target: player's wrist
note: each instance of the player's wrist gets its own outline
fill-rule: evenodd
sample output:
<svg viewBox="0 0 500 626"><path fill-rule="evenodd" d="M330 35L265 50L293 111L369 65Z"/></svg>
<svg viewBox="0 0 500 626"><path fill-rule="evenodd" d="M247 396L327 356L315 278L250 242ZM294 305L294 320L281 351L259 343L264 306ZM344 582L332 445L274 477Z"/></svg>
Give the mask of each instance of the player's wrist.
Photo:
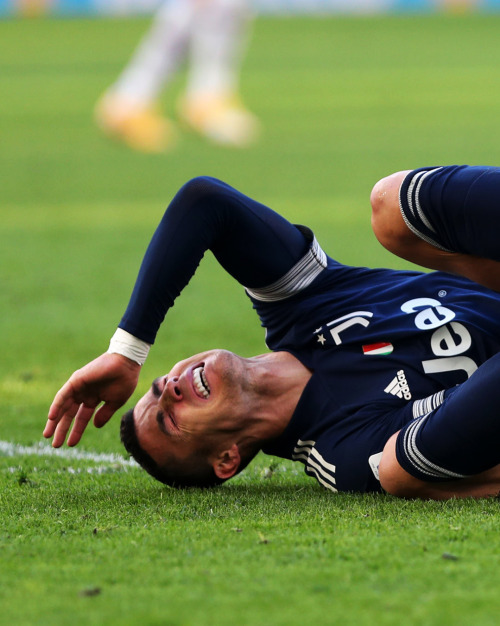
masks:
<svg viewBox="0 0 500 626"><path fill-rule="evenodd" d="M111 339L107 352L111 354L119 354L133 361L142 367L149 353L151 345L120 328L118 328Z"/></svg>

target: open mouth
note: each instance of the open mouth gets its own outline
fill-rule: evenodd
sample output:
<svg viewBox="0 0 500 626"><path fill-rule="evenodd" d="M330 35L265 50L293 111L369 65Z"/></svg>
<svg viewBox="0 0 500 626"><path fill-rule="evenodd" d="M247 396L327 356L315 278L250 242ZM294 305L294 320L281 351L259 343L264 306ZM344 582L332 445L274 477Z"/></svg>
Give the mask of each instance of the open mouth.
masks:
<svg viewBox="0 0 500 626"><path fill-rule="evenodd" d="M197 366L193 371L193 382L195 389L199 395L205 399L209 397L211 391L205 376L204 370L204 366Z"/></svg>

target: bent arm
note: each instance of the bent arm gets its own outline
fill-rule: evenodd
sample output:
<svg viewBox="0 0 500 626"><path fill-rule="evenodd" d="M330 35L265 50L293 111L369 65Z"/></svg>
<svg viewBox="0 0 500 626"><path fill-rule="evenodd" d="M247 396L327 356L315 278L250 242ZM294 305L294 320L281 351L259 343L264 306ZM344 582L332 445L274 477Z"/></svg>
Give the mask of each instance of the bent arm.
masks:
<svg viewBox="0 0 500 626"><path fill-rule="evenodd" d="M400 204L401 185L413 171L409 170L397 172L378 181L372 191L370 200L372 207L372 227L377 238L384 247L397 256L426 268L443 271L463 276L492 289L500 292L500 261L495 236L500 218L500 210L497 218L493 209L497 204L496 198L500 196L500 178L493 175L492 168L483 168L488 175L484 180L475 180L475 185L469 184L475 191L475 200L465 205L458 206L461 194L467 195L464 189L457 189L455 195L442 200L453 210L455 203L461 215L474 223L474 227L467 228L465 221L460 238L446 238L445 243L451 248L441 247L430 237L424 238L412 231L403 217ZM431 212L428 197L423 196L417 199L423 204L424 211ZM436 224L444 231L443 220ZM439 229L435 236L439 241ZM497 186L498 190L496 197L494 192ZM453 180L448 184L453 188ZM482 207L482 212L476 209Z"/></svg>
<svg viewBox="0 0 500 626"><path fill-rule="evenodd" d="M265 287L285 275L306 252L310 244L301 230L267 207L242 194L226 184L211 178L201 177L192 180L181 188L168 207L148 247L127 309L112 340L108 351L73 374L57 394L51 406L44 436L53 438L54 447L62 445L74 419L75 421L67 444L76 446L95 411L94 424L100 428L130 398L137 384L141 367L169 308L192 277L205 252L211 250L223 268L245 287L254 288Z"/></svg>
<svg viewBox="0 0 500 626"><path fill-rule="evenodd" d="M223 182L207 177L199 177L184 185L173 199L157 229L146 252L128 307L120 323L119 327L144 341L152 344L166 313L193 275L205 252L210 249L224 269L245 287L254 288L265 286L282 277L304 254L308 245L301 231L275 212L241 193Z"/></svg>

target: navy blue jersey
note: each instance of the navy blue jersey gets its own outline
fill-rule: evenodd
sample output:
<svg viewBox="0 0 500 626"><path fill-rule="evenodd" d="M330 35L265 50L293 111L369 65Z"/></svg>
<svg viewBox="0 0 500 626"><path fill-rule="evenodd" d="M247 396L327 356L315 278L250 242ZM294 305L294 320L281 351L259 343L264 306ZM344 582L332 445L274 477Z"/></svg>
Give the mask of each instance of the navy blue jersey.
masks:
<svg viewBox="0 0 500 626"><path fill-rule="evenodd" d="M284 280L276 289L254 290L249 293L266 330L269 349L288 351L314 372L289 425L280 438L264 449L266 453L303 462L307 472L327 488L344 491L366 491L379 490L377 467L383 447L391 435L411 420L439 406L456 386L466 381L477 368L500 349L500 332L497 321L500 315L500 295L464 279L439 272L427 273L348 267L318 253L319 248L315 242L316 270L306 263L302 272L289 271L292 280ZM296 285L324 265L319 274L306 288L291 296Z"/></svg>
<svg viewBox="0 0 500 626"><path fill-rule="evenodd" d="M472 374L500 349L500 295L467 280L439 272L427 273L344 266L326 255L308 229L294 226L276 213L220 181L204 177L191 180L178 192L167 210L147 250L129 305L120 324L122 329L151 344L167 311L189 280L208 248L226 270L245 287L266 331L266 343L272 351L288 351L314 372L283 435L265 447L264 452L303 462L307 472L329 489L365 492L380 489L377 477L378 460L389 437L405 425L431 412L447 409L458 385L464 391ZM426 218L414 221L417 228L429 222L433 236L445 248L454 239L465 239L469 217L444 236L438 215L452 217L454 202L453 188L459 183L459 197L467 196L461 183L467 178L487 216L496 205L496 197L489 181L495 172L482 173L465 168L439 168L422 180L411 174L402 189L419 216L432 207ZM456 180L450 189L449 176Z"/></svg>

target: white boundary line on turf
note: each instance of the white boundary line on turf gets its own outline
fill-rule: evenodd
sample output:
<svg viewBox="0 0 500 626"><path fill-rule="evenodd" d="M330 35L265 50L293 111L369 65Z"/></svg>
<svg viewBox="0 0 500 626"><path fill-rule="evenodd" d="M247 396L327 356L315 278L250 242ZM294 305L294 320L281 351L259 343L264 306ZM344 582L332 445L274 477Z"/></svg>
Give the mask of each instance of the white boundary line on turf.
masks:
<svg viewBox="0 0 500 626"><path fill-rule="evenodd" d="M97 453L70 448L58 449L53 448L48 444L41 442L31 446L26 446L5 441L0 441L0 456L12 457L24 455L31 456L49 457L53 456L57 457L66 458L69 460L83 460L92 461L98 463L108 463L125 467L139 467L137 463L131 459L126 459L117 454L109 453Z"/></svg>

